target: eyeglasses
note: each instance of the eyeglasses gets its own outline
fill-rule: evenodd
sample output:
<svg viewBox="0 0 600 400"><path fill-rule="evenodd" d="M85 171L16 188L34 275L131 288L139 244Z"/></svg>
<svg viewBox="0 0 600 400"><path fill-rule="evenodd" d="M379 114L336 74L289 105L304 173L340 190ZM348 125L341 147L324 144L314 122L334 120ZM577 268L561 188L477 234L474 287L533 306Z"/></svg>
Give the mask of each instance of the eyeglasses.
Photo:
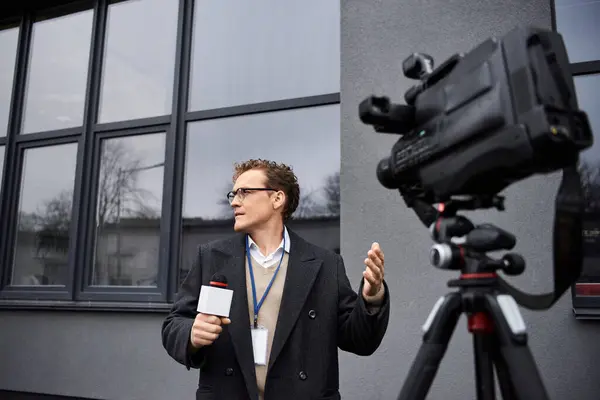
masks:
<svg viewBox="0 0 600 400"><path fill-rule="evenodd" d="M239 196L240 201L243 201L246 196L254 191L276 191L276 189L270 188L239 188L235 191L231 191L227 193L227 199L231 205L236 196Z"/></svg>

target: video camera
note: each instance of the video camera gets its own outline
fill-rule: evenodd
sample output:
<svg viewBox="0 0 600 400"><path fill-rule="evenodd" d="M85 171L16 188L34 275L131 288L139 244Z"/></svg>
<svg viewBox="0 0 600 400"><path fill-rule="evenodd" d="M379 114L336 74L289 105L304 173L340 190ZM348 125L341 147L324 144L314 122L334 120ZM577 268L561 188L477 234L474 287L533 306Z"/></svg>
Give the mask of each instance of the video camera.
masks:
<svg viewBox="0 0 600 400"><path fill-rule="evenodd" d="M563 179L556 198L554 229L554 294L530 295L519 291L500 279L503 287L520 304L531 309L548 309L579 276L582 262L582 220L584 201L578 168L579 154L594 143L586 112L579 110L568 58L562 37L559 33L532 27L518 27L499 38L489 38L466 54L454 54L434 70L432 56L415 52L403 62L404 76L420 81L405 93L406 106L391 102L388 97L369 96L359 104L359 115L362 122L373 127L377 132L401 135L393 146L390 155L377 164L377 178L385 188L398 189L407 204L428 228L443 218L453 219L457 210L488 208L504 209L503 198L497 194L513 183L532 175L563 170ZM434 241L446 245L446 252L440 252L439 245L432 256L432 264L462 268L451 259L441 260L439 255L456 256L470 247L465 242L460 253L451 231L462 231L463 239L478 236L488 238L486 243L471 244L471 256L478 258L481 252L512 248L516 240L508 233L488 224L468 233L476 227L471 224L466 232L454 227L445 235L434 236ZM432 206L437 203L444 206L444 213ZM507 264L505 260L489 264L495 266Z"/></svg>
<svg viewBox="0 0 600 400"><path fill-rule="evenodd" d="M445 201L455 195L478 196L493 196L510 184L536 173L546 173L577 164L579 153L592 145L593 140L586 114L579 110L567 56L560 33L530 28L516 28L500 39L490 38L465 55L455 54L434 70L431 56L415 53L402 62L405 77L421 80L404 94L407 105L394 104L386 97L369 97L359 105L359 115L364 124L373 125L376 131L404 135L394 144L390 156L381 160L377 168L378 181L388 189L400 189L403 195L430 203Z"/></svg>
<svg viewBox="0 0 600 400"><path fill-rule="evenodd" d="M392 148L391 155L378 162L377 178L384 187L399 190L406 203L429 229L435 242L430 251L430 263L441 269L460 271L460 278L448 281L448 286L460 289L443 296L437 301L423 326L422 344L410 369L398 400L425 400L460 315L467 314L469 332L473 334L477 393L477 399L495 399L494 376L498 378L503 399L549 399L528 346L526 328L516 303L531 309L549 309L579 277L583 260L582 222L584 199L578 167L579 154L594 143L586 114L579 109L566 51L560 34L530 27L518 27L499 39L490 38L466 54L455 54L434 70L431 56L415 53L403 62L404 76L421 81L405 93L406 105L394 104L386 97L369 97L359 105L359 115L364 124L373 125L376 131L402 135ZM554 292L534 295L519 291L500 278L497 271L516 276L525 270L525 260L518 253L507 253L500 260L490 257L487 252L512 249L517 241L512 234L491 224L475 225L457 211L494 207L504 211L503 198L497 194L514 182L539 173L548 173L563 169L563 178L556 197L553 241L554 271Z"/></svg>

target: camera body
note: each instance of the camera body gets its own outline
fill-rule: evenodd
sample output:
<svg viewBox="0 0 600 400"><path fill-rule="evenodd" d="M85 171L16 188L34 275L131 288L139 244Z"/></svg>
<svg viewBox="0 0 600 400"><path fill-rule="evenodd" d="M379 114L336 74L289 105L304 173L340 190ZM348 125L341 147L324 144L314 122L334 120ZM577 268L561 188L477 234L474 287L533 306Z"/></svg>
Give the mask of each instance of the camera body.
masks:
<svg viewBox="0 0 600 400"><path fill-rule="evenodd" d="M454 55L434 70L432 57L421 54L413 54L403 62L404 75L421 81L405 93L406 105L392 104L388 98L371 96L359 105L359 115L363 123L374 126L375 131L402 135L393 146L390 156L381 160L377 167L377 178L385 188L398 189L405 197L418 198L431 204L446 201L455 196L492 196L511 184L536 173L548 173L577 164L580 152L592 145L593 139L586 113L579 110L567 55L561 35L555 32L528 27L517 27L499 39L491 38L483 42L468 53Z"/></svg>

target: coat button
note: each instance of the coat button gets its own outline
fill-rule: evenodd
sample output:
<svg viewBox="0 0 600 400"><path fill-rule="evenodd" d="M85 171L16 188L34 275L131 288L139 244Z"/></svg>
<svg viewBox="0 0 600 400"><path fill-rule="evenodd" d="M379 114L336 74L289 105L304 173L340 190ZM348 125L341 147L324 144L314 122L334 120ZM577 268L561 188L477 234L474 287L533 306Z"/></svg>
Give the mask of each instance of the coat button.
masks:
<svg viewBox="0 0 600 400"><path fill-rule="evenodd" d="M226 376L230 376L233 375L233 368L226 368L225 373Z"/></svg>
<svg viewBox="0 0 600 400"><path fill-rule="evenodd" d="M316 314L315 310L310 310L308 314L309 316L309 318L314 319L315 319L316 315Z"/></svg>
<svg viewBox="0 0 600 400"><path fill-rule="evenodd" d="M299 374L299 378L302 380L306 380L307 378L307 376L305 372L303 371L302 370Z"/></svg>

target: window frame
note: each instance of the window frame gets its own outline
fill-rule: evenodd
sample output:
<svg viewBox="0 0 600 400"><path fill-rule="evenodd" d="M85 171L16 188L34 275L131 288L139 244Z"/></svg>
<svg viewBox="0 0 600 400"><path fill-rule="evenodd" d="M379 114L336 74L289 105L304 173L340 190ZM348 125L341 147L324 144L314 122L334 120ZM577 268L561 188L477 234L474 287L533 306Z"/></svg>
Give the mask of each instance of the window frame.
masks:
<svg viewBox="0 0 600 400"><path fill-rule="evenodd" d="M571 298L574 316L578 319L598 319L600 316L600 297L588 296L577 296L576 291L576 282L571 287ZM600 74L600 59L590 60L590 61L570 63L570 70L573 78ZM551 20L552 30L557 32L557 8L554 0L551 0Z"/></svg>
<svg viewBox="0 0 600 400"><path fill-rule="evenodd" d="M6 137L0 137L0 144L5 146L5 167L0 195L0 232L7 232L6 239L0 236L0 309L100 310L105 311L164 312L170 308L178 289L181 248L182 206L183 198L187 129L189 122L328 105L340 103L340 92L197 111L188 111L189 94L188 89L191 72L195 0L178 0L178 9L172 102L169 116L165 115L117 122L97 123L100 101L102 71L106 42L108 7L112 4L127 0L65 0L63 5L32 10L20 8L19 15L6 18L0 17L0 27L18 26L19 30L7 133ZM101 139L165 132L165 149L162 202L160 224L157 287L90 287L88 278L93 270L92 262L96 244L94 231L100 162ZM12 287L5 285L12 274L12 260L14 256L18 199L21 188L21 179L24 149L53 144L78 142L68 260L69 279L66 288L49 290L45 287ZM94 9L83 114L83 125L79 127L23 134L21 128L26 94L24 90L29 64L33 24L38 14L46 19L86 9Z"/></svg>

